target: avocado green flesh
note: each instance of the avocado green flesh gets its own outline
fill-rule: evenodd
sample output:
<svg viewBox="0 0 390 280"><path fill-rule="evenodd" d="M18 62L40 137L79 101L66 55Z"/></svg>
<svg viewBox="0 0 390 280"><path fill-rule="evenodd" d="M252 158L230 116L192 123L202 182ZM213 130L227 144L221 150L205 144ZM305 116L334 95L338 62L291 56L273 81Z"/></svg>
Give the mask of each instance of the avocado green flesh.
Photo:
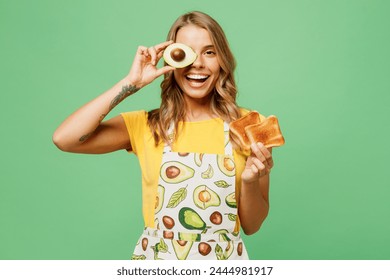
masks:
<svg viewBox="0 0 390 280"><path fill-rule="evenodd" d="M203 153L195 153L194 158L196 165L200 167L202 163L203 157Z"/></svg>
<svg viewBox="0 0 390 280"><path fill-rule="evenodd" d="M234 243L232 241L228 241L228 244L226 248L225 249L224 255L227 260L231 255L233 253L234 247Z"/></svg>
<svg viewBox="0 0 390 280"><path fill-rule="evenodd" d="M163 186L159 185L158 186L157 191L157 195L156 199L158 199L158 203L156 208L155 209L155 213L157 213L161 210L163 205L164 199L165 188Z"/></svg>
<svg viewBox="0 0 390 280"><path fill-rule="evenodd" d="M214 234L219 234L219 240L222 241L228 241L232 240L228 237L227 233L228 235L229 231L225 229L221 229L216 231L215 230Z"/></svg>
<svg viewBox="0 0 390 280"><path fill-rule="evenodd" d="M182 225L187 229L192 229L203 230L207 227L205 223L196 211L188 207L183 207L179 212L179 220Z"/></svg>
<svg viewBox="0 0 390 280"><path fill-rule="evenodd" d="M193 242L191 241L187 241L185 245L180 245L177 240L172 240L172 244L176 255L179 260L185 260L187 257L193 244Z"/></svg>
<svg viewBox="0 0 390 280"><path fill-rule="evenodd" d="M226 204L230 207L233 208L237 208L237 203L235 197L235 193L232 193L228 195L225 199Z"/></svg>
<svg viewBox="0 0 390 280"><path fill-rule="evenodd" d="M179 240L192 241L200 241L201 239L201 238L200 234L190 233L186 233L180 232L179 235Z"/></svg>

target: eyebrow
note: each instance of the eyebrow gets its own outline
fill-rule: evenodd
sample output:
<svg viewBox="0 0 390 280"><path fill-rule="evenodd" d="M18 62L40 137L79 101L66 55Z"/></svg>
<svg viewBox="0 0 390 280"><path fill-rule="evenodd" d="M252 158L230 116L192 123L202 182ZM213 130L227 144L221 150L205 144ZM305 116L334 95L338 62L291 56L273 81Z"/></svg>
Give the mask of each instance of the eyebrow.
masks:
<svg viewBox="0 0 390 280"><path fill-rule="evenodd" d="M213 45L207 45L202 48L204 49L215 48L215 46Z"/></svg>

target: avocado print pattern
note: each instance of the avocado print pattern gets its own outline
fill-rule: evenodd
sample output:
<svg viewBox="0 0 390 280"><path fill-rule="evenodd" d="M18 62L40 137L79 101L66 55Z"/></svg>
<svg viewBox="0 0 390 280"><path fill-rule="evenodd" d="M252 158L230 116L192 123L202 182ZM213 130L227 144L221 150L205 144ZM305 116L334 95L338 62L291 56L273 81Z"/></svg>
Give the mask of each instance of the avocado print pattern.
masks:
<svg viewBox="0 0 390 280"><path fill-rule="evenodd" d="M171 162L167 162L162 165L160 175L161 173L161 178L167 183L179 183L189 179L190 178L194 176L194 169L190 168L189 166L185 165L180 162L176 161L169 161Z"/></svg>
<svg viewBox="0 0 390 280"><path fill-rule="evenodd" d="M205 209L211 206L219 206L220 204L220 198L218 194L216 192L209 188L205 185L201 185L197 187L196 187L193 193L193 197L194 203L198 208Z"/></svg>
<svg viewBox="0 0 390 280"><path fill-rule="evenodd" d="M237 208L237 203L235 197L235 193L230 193L232 194L227 195L225 199L225 201L227 205L228 206L232 208Z"/></svg>
<svg viewBox="0 0 390 280"><path fill-rule="evenodd" d="M158 213L162 208L164 196L165 188L163 186L159 185L158 185L156 198L155 205L155 213Z"/></svg>
<svg viewBox="0 0 390 280"><path fill-rule="evenodd" d="M234 161L232 156L228 155L217 155L217 160L219 169L227 176L231 176L230 177L235 175L235 166Z"/></svg>
<svg viewBox="0 0 390 280"><path fill-rule="evenodd" d="M207 228L206 224L202 219L197 212L192 209L188 207L184 207L180 209L179 214L179 220L182 226L186 228L186 229L193 230L193 229L202 230L201 234L202 233L206 233L207 232Z"/></svg>
<svg viewBox="0 0 390 280"><path fill-rule="evenodd" d="M237 203L235 197L235 175L236 171L232 147L229 138L229 125L224 122L224 140L221 144L225 150L225 154L194 153L185 151L173 152L169 143L164 148L158 186L156 192L154 227L146 227L135 248L132 259L143 260L200 260L204 259L219 260L248 259L247 251L239 233L235 231L237 220ZM173 132L172 125L169 132Z"/></svg>
<svg viewBox="0 0 390 280"><path fill-rule="evenodd" d="M195 163L199 168L202 164L203 156L205 154L201 153L194 153L194 159Z"/></svg>
<svg viewBox="0 0 390 280"><path fill-rule="evenodd" d="M211 167L210 163L206 171L202 172L201 177L204 179L209 179L213 177L214 173L212 166Z"/></svg>

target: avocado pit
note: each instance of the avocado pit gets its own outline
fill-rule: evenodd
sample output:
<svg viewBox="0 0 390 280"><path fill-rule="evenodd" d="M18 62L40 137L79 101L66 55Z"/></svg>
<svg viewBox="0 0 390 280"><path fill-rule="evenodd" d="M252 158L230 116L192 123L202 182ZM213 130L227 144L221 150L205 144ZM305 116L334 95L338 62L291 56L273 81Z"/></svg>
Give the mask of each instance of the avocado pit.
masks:
<svg viewBox="0 0 390 280"><path fill-rule="evenodd" d="M239 256L241 256L243 251L243 246L242 242L240 242L237 247L237 252Z"/></svg>
<svg viewBox="0 0 390 280"><path fill-rule="evenodd" d="M148 239L147 238L143 238L142 241L142 247L144 251L146 251L148 243Z"/></svg>
<svg viewBox="0 0 390 280"><path fill-rule="evenodd" d="M199 193L199 197L198 197L200 201L205 203L206 202L210 201L211 197L210 193L206 190L204 190Z"/></svg>
<svg viewBox="0 0 390 280"><path fill-rule="evenodd" d="M172 218L168 216L164 216L162 220L163 220L163 222L164 226L168 229L172 229L174 227L175 223L173 219Z"/></svg>
<svg viewBox="0 0 390 280"><path fill-rule="evenodd" d="M180 173L180 169L178 167L174 166L169 166L166 170L166 177L170 179L176 178Z"/></svg>
<svg viewBox="0 0 390 280"><path fill-rule="evenodd" d="M222 214L220 212L217 211L213 212L210 216L210 221L214 224L218 225L222 223Z"/></svg>
<svg viewBox="0 0 390 280"><path fill-rule="evenodd" d="M208 255L211 251L211 246L208 244L204 242L200 242L202 243L199 243L198 248L199 253L204 256Z"/></svg>
<svg viewBox="0 0 390 280"><path fill-rule="evenodd" d="M187 241L183 240L177 240L177 243L181 246L185 246L187 243Z"/></svg>
<svg viewBox="0 0 390 280"><path fill-rule="evenodd" d="M226 170L231 171L233 171L235 166L234 167L234 163L233 160L229 158L225 158L224 161L224 168L225 166Z"/></svg>
<svg viewBox="0 0 390 280"><path fill-rule="evenodd" d="M168 231L164 230L163 233L163 237L167 239L173 239L174 237L174 233L172 231Z"/></svg>
<svg viewBox="0 0 390 280"><path fill-rule="evenodd" d="M178 62L183 61L185 57L185 53L183 49L179 48L177 48L173 49L170 53L170 55L174 61Z"/></svg>

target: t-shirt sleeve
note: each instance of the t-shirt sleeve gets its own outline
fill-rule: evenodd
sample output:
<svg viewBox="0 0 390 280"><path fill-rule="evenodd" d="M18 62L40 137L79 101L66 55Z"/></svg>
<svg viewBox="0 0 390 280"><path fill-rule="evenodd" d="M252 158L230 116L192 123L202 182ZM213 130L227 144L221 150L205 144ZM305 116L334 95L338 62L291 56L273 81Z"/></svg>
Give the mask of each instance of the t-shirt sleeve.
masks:
<svg viewBox="0 0 390 280"><path fill-rule="evenodd" d="M127 151L129 152L133 152L136 154L139 149L143 148L139 146L143 144L142 137L144 135L146 126L147 126L147 112L142 110L143 111L137 111L121 113L121 115L123 118L126 126L130 141L131 149Z"/></svg>

